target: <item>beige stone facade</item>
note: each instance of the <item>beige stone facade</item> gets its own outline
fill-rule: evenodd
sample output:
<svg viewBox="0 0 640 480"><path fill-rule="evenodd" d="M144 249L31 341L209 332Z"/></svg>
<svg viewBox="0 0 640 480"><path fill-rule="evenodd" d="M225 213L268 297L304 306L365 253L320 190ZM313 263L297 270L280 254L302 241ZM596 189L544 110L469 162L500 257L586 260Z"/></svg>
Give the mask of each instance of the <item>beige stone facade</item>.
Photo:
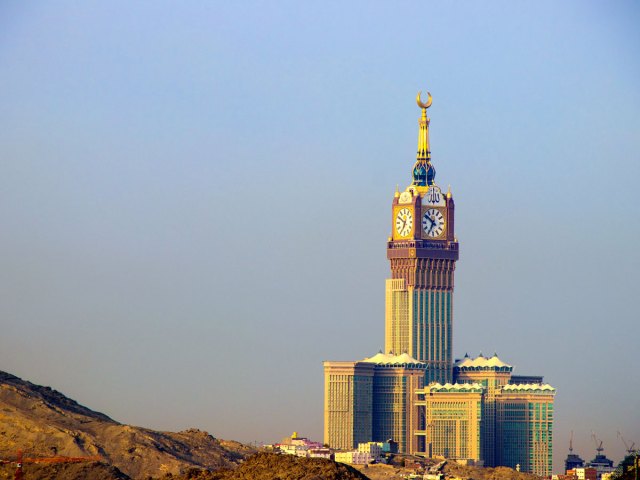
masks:
<svg viewBox="0 0 640 480"><path fill-rule="evenodd" d="M416 408L419 416L421 429L415 431L416 445L413 453L469 461L473 464L480 464L482 459L481 448L481 432L485 389L481 384L433 384L417 392Z"/></svg>
<svg viewBox="0 0 640 480"><path fill-rule="evenodd" d="M375 365L358 362L339 362L324 362L325 389L324 408L324 442L336 449L350 449L355 447L358 443L371 441L372 437L373 378Z"/></svg>
<svg viewBox="0 0 640 480"><path fill-rule="evenodd" d="M324 362L325 381L324 441L335 449L351 449L362 443L392 439L398 443L399 452L409 451L414 437L413 433L417 427L417 411L412 407L416 391L424 386L425 364L417 361L406 354L400 355L379 354L358 362Z"/></svg>

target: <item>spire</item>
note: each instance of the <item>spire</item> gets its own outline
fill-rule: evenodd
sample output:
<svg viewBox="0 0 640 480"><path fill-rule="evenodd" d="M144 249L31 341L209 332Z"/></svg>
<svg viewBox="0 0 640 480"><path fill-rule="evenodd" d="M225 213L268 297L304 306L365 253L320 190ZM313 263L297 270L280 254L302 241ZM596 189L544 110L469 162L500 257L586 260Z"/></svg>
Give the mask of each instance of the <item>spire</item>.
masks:
<svg viewBox="0 0 640 480"><path fill-rule="evenodd" d="M431 93L427 92L428 98L427 102L423 103L421 100L421 92L418 92L416 99L417 104L422 110L422 115L419 121L419 129L418 148L416 160L420 161L421 160L425 162L430 161L429 133L428 131L430 120L427 115L427 108L431 107L432 101Z"/></svg>
<svg viewBox="0 0 640 480"><path fill-rule="evenodd" d="M422 110L422 115L419 121L419 126L418 149L416 158L416 162L413 169L413 184L420 186L433 185L435 177L435 169L431 163L431 157L429 139L429 126L430 120L427 115L427 110L432 104L432 95L427 91L428 98L426 103L421 101L421 92L418 92L416 99L417 104Z"/></svg>

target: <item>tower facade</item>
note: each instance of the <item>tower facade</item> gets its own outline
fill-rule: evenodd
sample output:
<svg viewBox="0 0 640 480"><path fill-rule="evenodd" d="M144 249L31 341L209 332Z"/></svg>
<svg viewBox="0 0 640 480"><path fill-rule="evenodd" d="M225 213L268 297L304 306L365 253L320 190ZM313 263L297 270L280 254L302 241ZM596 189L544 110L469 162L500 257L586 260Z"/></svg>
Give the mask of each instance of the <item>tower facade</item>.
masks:
<svg viewBox="0 0 640 480"><path fill-rule="evenodd" d="M387 246L387 255L391 268L391 277L386 283L385 332L385 351L397 354L406 353L427 365L426 382L450 383L452 379L452 347L454 271L458 255L458 243L454 233L454 218L455 204L450 190L445 194L435 182L435 169L431 162L429 139L429 119L426 113L432 102L430 93L426 103L422 102L419 92L416 101L422 110L419 126L418 151L412 174L413 182L402 192L396 191L392 204L392 233Z"/></svg>
<svg viewBox="0 0 640 480"><path fill-rule="evenodd" d="M544 477L550 476L552 472L552 445L553 409L555 389L548 384L510 384L503 387L500 394L496 396L496 449L497 465L506 466L514 468L519 464L522 471L529 472Z"/></svg>
<svg viewBox="0 0 640 480"><path fill-rule="evenodd" d="M357 362L325 362L325 399L324 403L325 443L336 449L349 449L364 442L394 440L400 453L450 458L479 465L519 467L524 471L543 476L550 475L551 467L554 387L543 383L542 376L512 376L513 367L500 360L497 356L471 358L467 355L454 363L452 354L454 273L459 251L454 229L455 206L450 187L445 194L435 181L435 169L431 161L427 110L431 105L431 94L423 103L419 92L416 101L422 112L419 122L418 153L412 172L412 183L402 192L396 190L391 207L392 233L388 240L387 255L391 269L391 278L386 280L385 313L385 352Z"/></svg>
<svg viewBox="0 0 640 480"><path fill-rule="evenodd" d="M378 354L357 362L340 362L324 361L325 383L324 422L324 442L337 449L349 449L357 447L359 443L392 439L397 442L399 451L407 452L413 449L414 433L418 425L417 412L413 407L413 401L418 390L424 387L425 364L414 359L405 353L401 355Z"/></svg>
<svg viewBox="0 0 640 480"><path fill-rule="evenodd" d="M324 366L324 442L336 449L351 449L359 443L371 441L372 435L373 378L374 374L374 364L368 363L345 361L325 361Z"/></svg>
<svg viewBox="0 0 640 480"><path fill-rule="evenodd" d="M454 371L456 382L461 383L478 383L485 386L485 391L482 434L482 459L485 466L496 466L496 420L496 397L502 392L502 387L510 383L513 367L501 361L495 353L490 359L481 355L476 358L471 358L466 355L463 359L455 362Z"/></svg>
<svg viewBox="0 0 640 480"><path fill-rule="evenodd" d="M423 453L429 457L437 456L447 458L463 459L469 461L478 462L482 461L481 436L485 402L484 403L485 387L479 383L459 384L444 384L434 383L417 392L416 408L418 412L419 429L415 431L416 439L416 448L413 453Z"/></svg>

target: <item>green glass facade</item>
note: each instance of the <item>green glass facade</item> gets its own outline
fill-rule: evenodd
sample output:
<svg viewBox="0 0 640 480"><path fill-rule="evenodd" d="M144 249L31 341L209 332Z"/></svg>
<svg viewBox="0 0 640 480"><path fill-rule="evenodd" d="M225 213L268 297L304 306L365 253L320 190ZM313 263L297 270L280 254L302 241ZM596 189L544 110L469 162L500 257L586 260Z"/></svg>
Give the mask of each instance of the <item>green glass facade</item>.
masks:
<svg viewBox="0 0 640 480"><path fill-rule="evenodd" d="M519 464L520 470L543 476L551 475L552 470L553 428L553 396L556 391L523 391L504 391L497 399L496 405L497 413L496 419L497 455L498 464L514 468Z"/></svg>
<svg viewBox="0 0 640 480"><path fill-rule="evenodd" d="M433 382L445 384L452 382L452 291L415 289L413 293L411 328L412 328L412 342L411 349L416 359L426 362L428 366L426 384Z"/></svg>

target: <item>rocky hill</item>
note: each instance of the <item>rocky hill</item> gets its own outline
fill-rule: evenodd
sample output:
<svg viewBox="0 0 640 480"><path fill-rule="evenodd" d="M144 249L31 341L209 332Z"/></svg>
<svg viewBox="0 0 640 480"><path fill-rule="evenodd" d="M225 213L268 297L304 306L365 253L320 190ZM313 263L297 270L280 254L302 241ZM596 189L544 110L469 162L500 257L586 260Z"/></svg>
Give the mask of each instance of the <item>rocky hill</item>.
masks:
<svg viewBox="0 0 640 480"><path fill-rule="evenodd" d="M453 461L449 461L441 471L445 480L541 480L541 477L531 474L517 471L507 467L480 467L459 465ZM400 457L399 461L392 465L377 464L365 466L359 465L355 466L358 470L367 476L371 480L397 480L406 479L410 474L424 471L413 467L404 467L399 465L404 463ZM428 468L436 464L441 460L420 459L420 462L424 462Z"/></svg>
<svg viewBox="0 0 640 480"><path fill-rule="evenodd" d="M130 477L119 471L116 467L97 462L88 462L86 463L37 464L28 464L23 466L23 480L35 479L42 480L130 480ZM13 465L9 464L0 466L0 480L14 480L16 467Z"/></svg>
<svg viewBox="0 0 640 480"><path fill-rule="evenodd" d="M156 431L122 424L101 413L90 410L49 387L38 386L7 373L0 371L0 459L15 459L17 450L21 449L30 457L57 455L75 457L100 455L106 463L116 467L130 477L136 479L161 476L167 473L176 475L195 467L210 470L233 467L254 450L240 443L219 440L203 431L192 429L177 433ZM61 468L82 468L78 466Z"/></svg>
<svg viewBox="0 0 640 480"><path fill-rule="evenodd" d="M297 456L262 452L250 457L243 463L235 469L224 469L213 472L197 471L193 470L180 477L165 476L160 480L369 480L366 476L351 466L320 458L303 458Z"/></svg>

